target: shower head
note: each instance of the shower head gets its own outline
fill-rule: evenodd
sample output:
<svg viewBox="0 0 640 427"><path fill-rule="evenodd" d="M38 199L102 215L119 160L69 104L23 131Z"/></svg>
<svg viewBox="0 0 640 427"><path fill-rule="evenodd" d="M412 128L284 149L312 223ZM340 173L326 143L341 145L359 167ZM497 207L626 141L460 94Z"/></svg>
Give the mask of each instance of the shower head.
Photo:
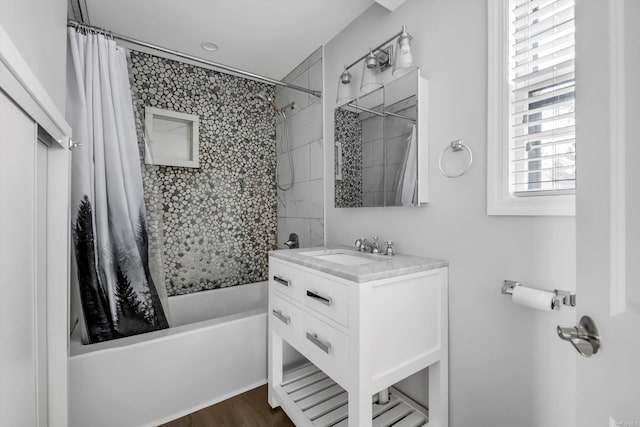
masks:
<svg viewBox="0 0 640 427"><path fill-rule="evenodd" d="M279 109L273 98L268 95L264 92L260 92L258 93L253 95L253 97L258 99L260 100L271 107L275 112L279 112Z"/></svg>
<svg viewBox="0 0 640 427"><path fill-rule="evenodd" d="M253 94L253 97L261 100L264 102L269 102L273 99L264 92L260 92L256 94Z"/></svg>
<svg viewBox="0 0 640 427"><path fill-rule="evenodd" d="M283 118L286 119L287 117L287 111L290 110L292 110L291 111L295 109L295 102L292 102L282 107L280 107L278 111Z"/></svg>

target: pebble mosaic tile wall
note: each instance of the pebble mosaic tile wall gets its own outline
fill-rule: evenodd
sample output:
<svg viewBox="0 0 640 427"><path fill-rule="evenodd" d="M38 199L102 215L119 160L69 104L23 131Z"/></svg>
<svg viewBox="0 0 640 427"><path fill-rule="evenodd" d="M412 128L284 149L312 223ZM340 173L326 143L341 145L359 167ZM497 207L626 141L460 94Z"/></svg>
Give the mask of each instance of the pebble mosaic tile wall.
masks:
<svg viewBox="0 0 640 427"><path fill-rule="evenodd" d="M141 159L144 151L144 107L148 106L198 115L200 122L200 168L143 165L143 178L149 219L150 247L154 247L153 242L161 242L166 287L169 296L266 280L268 273L268 251L276 247L275 130L274 114L252 95L264 91L273 96L273 87L264 84L131 50L129 66Z"/></svg>
<svg viewBox="0 0 640 427"><path fill-rule="evenodd" d="M359 207L363 206L362 131L358 114L341 108L336 108L334 113L335 121L335 141L341 143L342 149L342 180L335 180L335 207L340 208Z"/></svg>

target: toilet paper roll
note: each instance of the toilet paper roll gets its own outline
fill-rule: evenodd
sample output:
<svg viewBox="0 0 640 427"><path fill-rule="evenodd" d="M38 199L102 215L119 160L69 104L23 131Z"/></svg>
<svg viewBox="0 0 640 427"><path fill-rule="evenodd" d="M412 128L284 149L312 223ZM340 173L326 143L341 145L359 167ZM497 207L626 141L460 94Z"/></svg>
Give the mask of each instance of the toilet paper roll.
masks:
<svg viewBox="0 0 640 427"><path fill-rule="evenodd" d="M522 305L532 308L544 311L551 311L555 308L554 301L555 293L529 288L522 286L515 286L513 290L512 297L513 302Z"/></svg>

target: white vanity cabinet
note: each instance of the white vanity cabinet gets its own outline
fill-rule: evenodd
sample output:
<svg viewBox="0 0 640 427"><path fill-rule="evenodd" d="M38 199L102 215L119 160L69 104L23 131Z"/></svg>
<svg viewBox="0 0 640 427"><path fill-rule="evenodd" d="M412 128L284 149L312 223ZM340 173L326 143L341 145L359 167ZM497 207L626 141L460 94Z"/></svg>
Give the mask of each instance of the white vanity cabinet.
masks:
<svg viewBox="0 0 640 427"><path fill-rule="evenodd" d="M446 427L448 423L447 338L448 333L447 270L446 262L402 256L367 255L378 258L375 263L356 266L342 265L305 255L309 249L270 252L269 280L269 402L272 407L281 406L297 426L315 426L332 425L349 426L394 425L418 426L422 425ZM429 407L427 411L395 389L391 389L391 401L385 405L377 404L376 393L425 368L429 369ZM288 373L283 371L283 341L287 342L313 364Z"/></svg>

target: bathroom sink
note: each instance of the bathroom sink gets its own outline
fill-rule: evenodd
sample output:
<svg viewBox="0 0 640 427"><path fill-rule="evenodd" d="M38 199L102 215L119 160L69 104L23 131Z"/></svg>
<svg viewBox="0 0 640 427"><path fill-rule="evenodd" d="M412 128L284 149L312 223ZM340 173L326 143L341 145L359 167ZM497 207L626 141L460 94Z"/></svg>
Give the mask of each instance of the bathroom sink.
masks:
<svg viewBox="0 0 640 427"><path fill-rule="evenodd" d="M379 260L370 256L363 255L349 251L331 250L319 251L303 252L302 254L308 256L321 260L335 263L343 265L355 266L378 262Z"/></svg>
<svg viewBox="0 0 640 427"><path fill-rule="evenodd" d="M321 260L337 263L344 265L359 265L377 262L377 260L370 259L364 257L338 253L336 254L318 255L314 257Z"/></svg>

